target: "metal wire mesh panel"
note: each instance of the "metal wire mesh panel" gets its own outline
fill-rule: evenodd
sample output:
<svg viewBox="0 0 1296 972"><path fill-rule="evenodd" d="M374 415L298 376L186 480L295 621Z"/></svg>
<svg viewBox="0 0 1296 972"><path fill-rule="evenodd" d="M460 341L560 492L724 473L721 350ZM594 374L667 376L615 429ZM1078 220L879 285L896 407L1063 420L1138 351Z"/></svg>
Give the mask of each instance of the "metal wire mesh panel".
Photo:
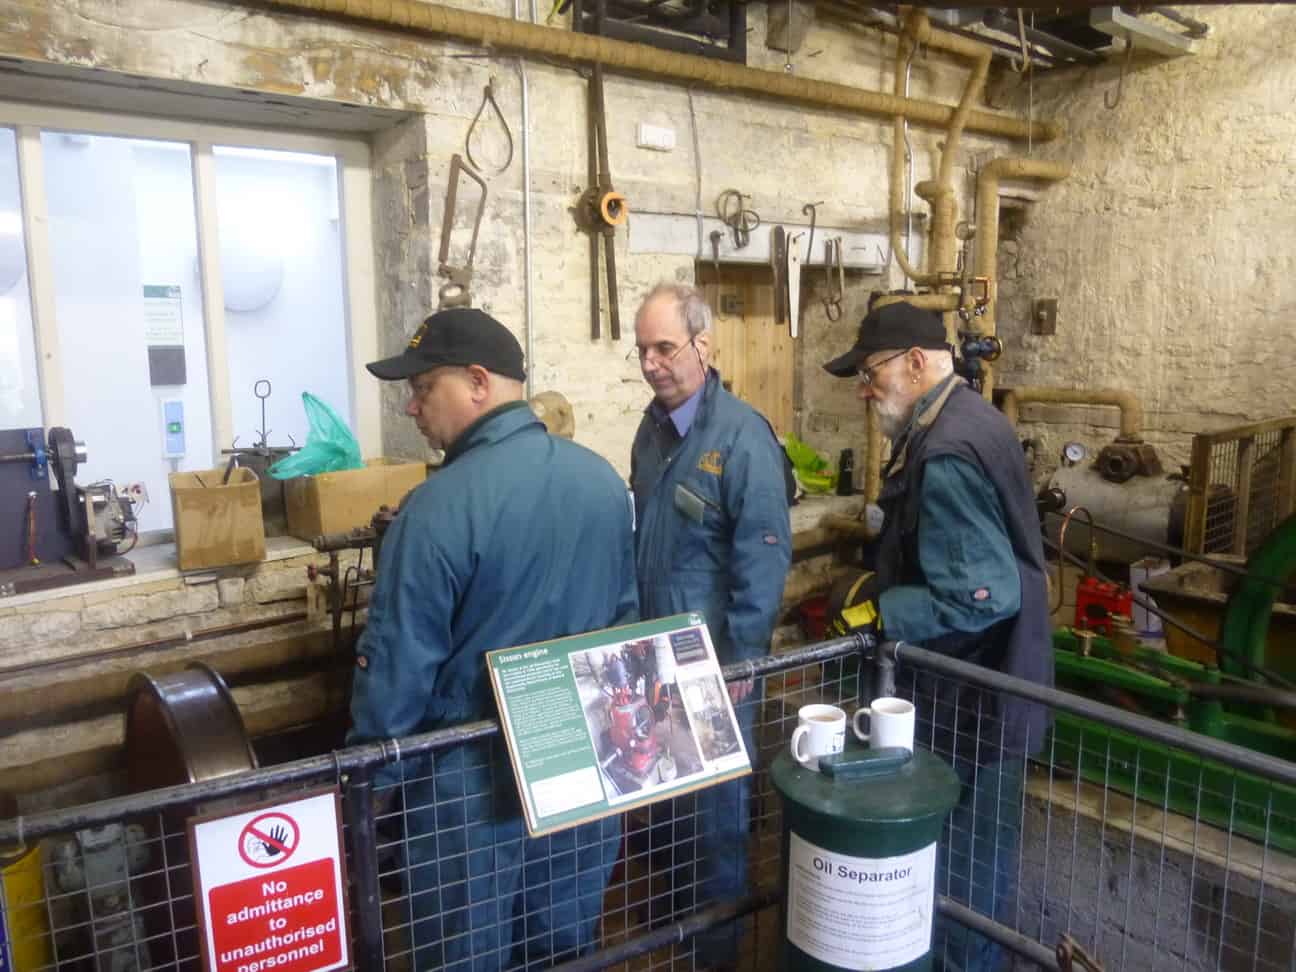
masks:
<svg viewBox="0 0 1296 972"><path fill-rule="evenodd" d="M1051 729L1028 754L1002 751L1002 704L1009 697L928 672L909 670L899 680L898 692L916 702L918 744L951 761L964 782L964 796L947 825L939 851L938 892L1051 949L1066 934L1110 970L1290 969L1296 945L1296 790L1078 716L1054 712ZM960 964L988 946L985 940L945 924L935 944L945 960Z"/></svg>
<svg viewBox="0 0 1296 972"><path fill-rule="evenodd" d="M753 777L724 783L546 837L526 838L507 755L500 741L470 743L400 762L377 790L380 875L383 892L383 955L386 968L537 968L565 960L592 949L617 946L695 913L699 908L743 895L750 884L778 885L782 815L765 769L788 742L801 706L816 702L853 706L858 698L859 659L848 657L793 668L768 677L738 682L736 712L757 771ZM621 967L637 969L708 969L716 958L748 969L773 968L779 939L771 913L655 951Z"/></svg>
<svg viewBox="0 0 1296 972"><path fill-rule="evenodd" d="M779 911L748 891L778 891L783 863L781 802L768 782L768 767L789 740L801 705L827 702L852 711L871 694L872 674L853 652L807 648L750 686L731 669L742 727L758 771L752 776L533 840L525 836L506 750L488 725L455 728L393 746L376 744L222 783L221 804L203 803L203 812L243 811L272 797L335 781L343 787L353 953L365 969L545 968L584 953L583 968L692 970L727 965L752 972L780 969ZM963 783L962 800L947 822L938 848L937 895L996 921L1016 948L1047 956L1065 936L1111 970L1291 970L1296 939L1296 775L1241 757L1236 747L1157 730L1154 723L1057 692L1048 732L1013 749L1004 716L1016 683L1001 676L972 676L939 656L911 650L897 677L897 694L913 699L918 711L915 744L952 764ZM13 892L14 859L7 859L4 916L20 971L199 969L200 958L185 819L195 813L196 797L151 803L145 794L127 811L105 804L33 817L24 823L40 850L23 858L30 879L21 895ZM937 924L936 949L951 968L978 954L1005 969L1013 959L946 915ZM737 922L716 919L714 905L742 898ZM681 939L678 922L694 923L702 933ZM0 821L0 840L14 839L13 821Z"/></svg>
<svg viewBox="0 0 1296 972"><path fill-rule="evenodd" d="M1189 477L1190 493L1185 526L1185 544L1191 553L1232 553L1243 557L1253 551L1292 510L1294 465L1296 461L1296 419L1282 419L1195 436Z"/></svg>

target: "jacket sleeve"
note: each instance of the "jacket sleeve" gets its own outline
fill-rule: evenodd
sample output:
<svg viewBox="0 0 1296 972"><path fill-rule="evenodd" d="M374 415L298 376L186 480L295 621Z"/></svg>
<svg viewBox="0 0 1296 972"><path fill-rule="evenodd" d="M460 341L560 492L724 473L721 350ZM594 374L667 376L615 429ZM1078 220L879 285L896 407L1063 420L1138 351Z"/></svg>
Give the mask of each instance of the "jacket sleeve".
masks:
<svg viewBox="0 0 1296 972"><path fill-rule="evenodd" d="M432 696L438 672L451 652L450 624L459 595L460 582L436 540L436 533L421 522L416 509L404 510L384 542L378 583L370 604L366 629L360 641L351 700L352 729L348 735L348 743L397 737L417 731L424 719L428 699Z"/></svg>
<svg viewBox="0 0 1296 972"><path fill-rule="evenodd" d="M918 529L919 560L927 585L900 585L883 592L879 599L883 629L888 638L920 642L953 632L974 634L1018 613L1021 602L1021 582L1001 502L993 485L976 465L956 456L935 456L923 468Z"/></svg>
<svg viewBox="0 0 1296 972"><path fill-rule="evenodd" d="M762 421L759 428L744 428L727 460L722 481L725 504L733 525L727 610L728 633L733 645L735 661L766 655L781 603L786 576L791 560L791 530L783 466L783 453L767 424Z"/></svg>

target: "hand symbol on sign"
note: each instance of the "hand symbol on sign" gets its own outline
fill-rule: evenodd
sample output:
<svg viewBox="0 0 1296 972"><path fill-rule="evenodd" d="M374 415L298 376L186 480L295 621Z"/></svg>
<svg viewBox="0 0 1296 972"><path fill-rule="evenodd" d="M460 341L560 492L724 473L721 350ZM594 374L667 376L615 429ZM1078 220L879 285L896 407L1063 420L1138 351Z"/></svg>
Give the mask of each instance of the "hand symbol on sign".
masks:
<svg viewBox="0 0 1296 972"><path fill-rule="evenodd" d="M282 848L287 838L287 830L281 825L276 825L271 830L269 836L272 841L262 841L262 846L267 857L271 858L283 852Z"/></svg>

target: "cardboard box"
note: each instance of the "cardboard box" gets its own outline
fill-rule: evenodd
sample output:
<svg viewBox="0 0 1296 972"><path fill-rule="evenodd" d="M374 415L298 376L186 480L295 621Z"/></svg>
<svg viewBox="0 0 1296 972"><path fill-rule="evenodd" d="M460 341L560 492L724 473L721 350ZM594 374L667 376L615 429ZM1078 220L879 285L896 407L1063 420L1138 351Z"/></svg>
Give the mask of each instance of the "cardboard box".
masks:
<svg viewBox="0 0 1296 972"><path fill-rule="evenodd" d="M426 480L426 465L422 462L380 458L367 461L365 468L296 478L285 482L288 529L290 534L308 541L320 535L348 532L355 528L368 526L374 514L383 505L395 508L408 492Z"/></svg>
<svg viewBox="0 0 1296 972"><path fill-rule="evenodd" d="M178 562L180 570L192 570L261 561L265 556L265 537L259 480L253 470L235 467L224 484L225 468L198 472L178 472L169 475Z"/></svg>

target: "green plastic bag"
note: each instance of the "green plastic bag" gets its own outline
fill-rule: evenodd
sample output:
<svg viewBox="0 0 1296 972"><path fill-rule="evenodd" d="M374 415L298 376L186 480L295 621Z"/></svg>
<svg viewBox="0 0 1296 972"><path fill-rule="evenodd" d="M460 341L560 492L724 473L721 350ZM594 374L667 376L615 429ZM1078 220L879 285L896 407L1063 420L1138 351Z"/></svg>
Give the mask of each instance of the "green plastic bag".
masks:
<svg viewBox="0 0 1296 972"><path fill-rule="evenodd" d="M786 437L785 450L793 466L797 478L807 493L828 493L835 489L838 476L827 461L810 446L790 433Z"/></svg>
<svg viewBox="0 0 1296 972"><path fill-rule="evenodd" d="M325 403L307 392L302 392L302 398L309 424L307 441L302 448L274 463L268 470L270 476L278 480L322 473L363 468L359 444L345 422Z"/></svg>

